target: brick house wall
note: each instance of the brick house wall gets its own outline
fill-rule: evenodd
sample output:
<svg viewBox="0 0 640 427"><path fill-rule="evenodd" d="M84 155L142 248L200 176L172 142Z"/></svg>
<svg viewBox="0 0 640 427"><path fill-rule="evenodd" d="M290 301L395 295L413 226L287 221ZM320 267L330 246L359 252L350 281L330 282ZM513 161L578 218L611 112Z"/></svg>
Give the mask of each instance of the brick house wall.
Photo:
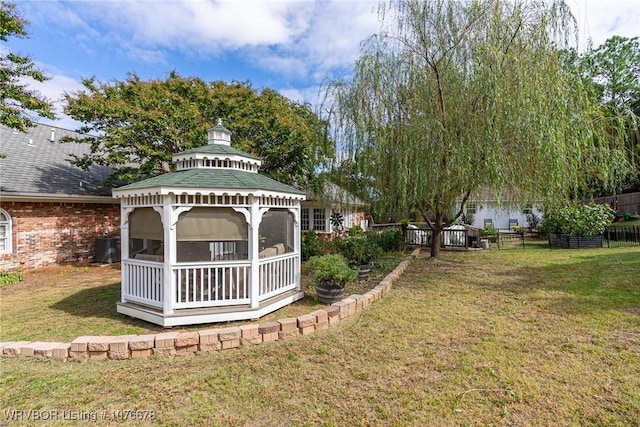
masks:
<svg viewBox="0 0 640 427"><path fill-rule="evenodd" d="M28 269L43 267L58 264L86 264L94 261L96 239L105 235L105 229L108 228L108 235L120 235L120 204L77 203L21 202L1 202L0 207L12 217L12 253L0 253L0 271L14 270L19 268Z"/></svg>

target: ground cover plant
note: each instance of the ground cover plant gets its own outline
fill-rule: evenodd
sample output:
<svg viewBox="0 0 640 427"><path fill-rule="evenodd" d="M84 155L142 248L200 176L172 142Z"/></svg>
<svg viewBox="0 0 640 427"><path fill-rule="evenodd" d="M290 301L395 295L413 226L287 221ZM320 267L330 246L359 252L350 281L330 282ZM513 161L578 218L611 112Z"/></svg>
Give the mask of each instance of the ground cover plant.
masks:
<svg viewBox="0 0 640 427"><path fill-rule="evenodd" d="M335 327L293 340L214 353L168 358L81 363L44 361L31 358L3 359L0 368L0 400L4 409L54 409L112 415L124 410L153 410L156 425L276 426L487 425L588 425L631 426L640 424L640 248L557 250L534 246L525 250L445 252L436 261L423 254L411 264L388 295L355 317Z"/></svg>

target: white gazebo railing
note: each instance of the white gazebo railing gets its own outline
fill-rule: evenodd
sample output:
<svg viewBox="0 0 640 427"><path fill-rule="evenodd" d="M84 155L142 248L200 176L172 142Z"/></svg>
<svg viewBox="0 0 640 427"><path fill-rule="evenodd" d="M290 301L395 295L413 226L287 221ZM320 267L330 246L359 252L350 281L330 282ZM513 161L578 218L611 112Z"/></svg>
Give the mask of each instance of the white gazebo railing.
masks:
<svg viewBox="0 0 640 427"><path fill-rule="evenodd" d="M127 260L122 262L122 276L123 280L122 287L123 299L154 307L163 308L163 264L155 262L136 260Z"/></svg>
<svg viewBox="0 0 640 427"><path fill-rule="evenodd" d="M206 263L182 263L172 267L174 282L172 304L173 309L214 307L251 304L251 290L249 286L251 274L251 262L247 260L236 261L232 260L225 260ZM129 259L122 262L124 286L123 295L125 300L159 308L163 308L163 265L156 262ZM259 285L258 300L263 301L292 289L296 289L300 274L297 254L290 253L259 260Z"/></svg>
<svg viewBox="0 0 640 427"><path fill-rule="evenodd" d="M259 279L260 283L259 300L262 301L271 297L277 295L290 289L296 289L299 277L298 262L298 254L291 253L260 260L259 269Z"/></svg>
<svg viewBox="0 0 640 427"><path fill-rule="evenodd" d="M175 298L173 302L173 308L179 309L184 308L198 308L250 304L249 282L250 274L250 261L244 261L230 261L205 263L181 264L173 267L176 287Z"/></svg>

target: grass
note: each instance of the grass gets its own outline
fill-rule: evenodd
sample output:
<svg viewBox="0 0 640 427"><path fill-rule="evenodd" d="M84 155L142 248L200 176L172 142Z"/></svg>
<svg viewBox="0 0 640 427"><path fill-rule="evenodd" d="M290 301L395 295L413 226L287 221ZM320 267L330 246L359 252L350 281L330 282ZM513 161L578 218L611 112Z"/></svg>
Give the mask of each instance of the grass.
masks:
<svg viewBox="0 0 640 427"><path fill-rule="evenodd" d="M119 335L155 333L165 330L161 327L116 313L115 307L120 298L120 272L118 264L84 267L54 267L25 272L24 281L0 288L0 341L55 341L70 342L79 336L92 335ZM373 287L404 258L404 253L392 253L380 258L376 263L370 280L347 284L345 295L365 293ZM316 301L313 292L306 292L305 298L293 304L261 318L260 323L288 317L296 317L326 306ZM248 322L227 322L229 323L176 328L171 330L195 330L209 327L230 326ZM303 263L303 286L306 290L305 267Z"/></svg>
<svg viewBox="0 0 640 427"><path fill-rule="evenodd" d="M640 225L640 218L636 219L631 219L627 221L621 221L613 223L609 226L636 226Z"/></svg>
<svg viewBox="0 0 640 427"><path fill-rule="evenodd" d="M426 252L412 263L387 296L354 318L326 331L293 340L223 352L171 358L79 363L62 363L29 358L1 359L0 398L4 409L53 409L111 415L115 410L154 410L156 425L281 426L553 425L575 425L640 426L640 248L581 250L552 250L529 246L524 250L460 252L444 252L438 260L429 259Z"/></svg>

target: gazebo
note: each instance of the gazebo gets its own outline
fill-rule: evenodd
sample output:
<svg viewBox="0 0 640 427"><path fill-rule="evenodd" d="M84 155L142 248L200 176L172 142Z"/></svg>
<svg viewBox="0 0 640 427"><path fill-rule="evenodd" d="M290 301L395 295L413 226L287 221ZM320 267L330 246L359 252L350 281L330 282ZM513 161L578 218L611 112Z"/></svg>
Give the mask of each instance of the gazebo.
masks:
<svg viewBox="0 0 640 427"><path fill-rule="evenodd" d="M301 244L300 231L300 202L306 197L304 192L259 174L260 159L231 147L231 132L220 122L208 131L208 145L180 152L172 157L177 170L112 190L113 195L121 200L121 300L117 305L117 312L164 326L185 325L251 319L256 319L302 298L304 294L300 285Z"/></svg>

